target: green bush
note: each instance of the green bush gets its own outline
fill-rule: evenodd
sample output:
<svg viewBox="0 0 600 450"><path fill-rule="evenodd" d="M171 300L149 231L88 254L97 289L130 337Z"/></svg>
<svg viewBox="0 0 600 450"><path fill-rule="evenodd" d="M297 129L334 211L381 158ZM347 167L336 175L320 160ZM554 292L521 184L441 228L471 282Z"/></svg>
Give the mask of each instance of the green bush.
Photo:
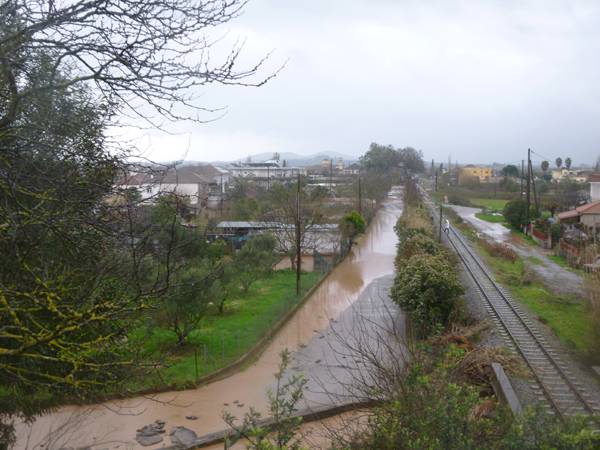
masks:
<svg viewBox="0 0 600 450"><path fill-rule="evenodd" d="M517 199L508 202L504 207L503 214L509 224L515 228L520 229L526 224L527 220L527 202L521 199Z"/></svg>
<svg viewBox="0 0 600 450"><path fill-rule="evenodd" d="M444 252L443 247L428 235L419 233L410 237L403 242L399 243L397 258L397 262L407 260L413 256L419 254L437 255Z"/></svg>
<svg viewBox="0 0 600 450"><path fill-rule="evenodd" d="M421 208L410 207L407 205L404 212L395 225L394 229L399 239L400 243L404 242L417 234L422 234L428 236L433 237L433 225L431 217Z"/></svg>
<svg viewBox="0 0 600 450"><path fill-rule="evenodd" d="M560 224L561 223L555 223L550 226L550 232L552 241L552 245L553 245L557 244L562 236L562 228Z"/></svg>
<svg viewBox="0 0 600 450"><path fill-rule="evenodd" d="M366 228L366 223L364 219L361 214L354 210L353 210L343 216L340 223L342 234L346 236L351 239L364 232Z"/></svg>
<svg viewBox="0 0 600 450"><path fill-rule="evenodd" d="M410 315L418 333L424 336L431 334L438 327L445 324L452 310L453 302L464 290L448 258L444 255L436 255L416 254L399 267L392 287L391 294L392 299Z"/></svg>

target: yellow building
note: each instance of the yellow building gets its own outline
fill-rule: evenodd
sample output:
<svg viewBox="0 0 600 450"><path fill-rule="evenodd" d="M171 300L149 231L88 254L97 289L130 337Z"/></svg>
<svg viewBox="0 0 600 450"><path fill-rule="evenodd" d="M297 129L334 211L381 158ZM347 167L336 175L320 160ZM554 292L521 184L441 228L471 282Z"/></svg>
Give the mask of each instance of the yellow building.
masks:
<svg viewBox="0 0 600 450"><path fill-rule="evenodd" d="M491 167L482 167L470 165L461 168L459 179L459 184L463 184L463 182L467 182L468 180L472 180L476 178L481 182L491 182L493 174Z"/></svg>

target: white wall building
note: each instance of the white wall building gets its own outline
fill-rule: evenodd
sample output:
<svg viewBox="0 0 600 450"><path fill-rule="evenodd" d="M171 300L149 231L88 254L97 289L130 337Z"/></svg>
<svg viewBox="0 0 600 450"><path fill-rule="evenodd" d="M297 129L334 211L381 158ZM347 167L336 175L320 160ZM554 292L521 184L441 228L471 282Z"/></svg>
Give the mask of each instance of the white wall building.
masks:
<svg viewBox="0 0 600 450"><path fill-rule="evenodd" d="M204 208L214 208L218 207L230 181L230 174L226 170L207 164L208 165L184 166L171 168L164 171L148 169L142 172L130 174L119 182L120 187L125 188L129 187L137 189L144 201L153 201L161 195L171 193L184 197L189 201L190 206L197 210Z"/></svg>
<svg viewBox="0 0 600 450"><path fill-rule="evenodd" d="M558 169L552 170L552 181L559 182L568 179L578 182L583 183L587 182L587 177L584 171L562 168L564 169Z"/></svg>
<svg viewBox="0 0 600 450"><path fill-rule="evenodd" d="M281 166L279 162L274 160L270 160L262 163L245 163L233 164L227 168L232 178L243 177L261 180L291 179L299 175L306 175L307 172L305 168L297 167L287 167Z"/></svg>
<svg viewBox="0 0 600 450"><path fill-rule="evenodd" d="M591 202L595 201L600 200L600 173L595 173L590 175L589 179L590 185L590 192Z"/></svg>

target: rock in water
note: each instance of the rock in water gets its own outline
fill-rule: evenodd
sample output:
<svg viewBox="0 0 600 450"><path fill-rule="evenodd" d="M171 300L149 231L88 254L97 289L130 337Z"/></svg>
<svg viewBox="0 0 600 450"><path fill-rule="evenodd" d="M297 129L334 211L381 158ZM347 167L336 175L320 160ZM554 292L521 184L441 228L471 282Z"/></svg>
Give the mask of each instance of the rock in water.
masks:
<svg viewBox="0 0 600 450"><path fill-rule="evenodd" d="M144 446L148 446L156 444L164 440L161 434L165 433L164 427L166 422L159 420L151 424L145 426L137 430L136 440L140 445Z"/></svg>
<svg viewBox="0 0 600 450"><path fill-rule="evenodd" d="M193 445L197 440L197 436L195 432L185 427L181 426L177 426L172 429L170 435L172 444L184 447L189 447Z"/></svg>
<svg viewBox="0 0 600 450"><path fill-rule="evenodd" d="M145 446L150 446L159 443L163 441L163 436L159 434L147 435L141 434L137 434L136 436L136 440L140 445Z"/></svg>

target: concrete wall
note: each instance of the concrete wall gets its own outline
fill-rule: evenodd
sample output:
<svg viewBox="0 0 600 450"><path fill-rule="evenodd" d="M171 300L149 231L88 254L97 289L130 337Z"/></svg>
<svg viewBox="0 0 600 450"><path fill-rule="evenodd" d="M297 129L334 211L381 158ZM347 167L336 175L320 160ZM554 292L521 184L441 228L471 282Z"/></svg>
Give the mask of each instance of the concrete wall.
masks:
<svg viewBox="0 0 600 450"><path fill-rule="evenodd" d="M585 214L581 216L581 223L585 225L587 227L594 227L595 224L597 226L596 227L600 228L600 214Z"/></svg>
<svg viewBox="0 0 600 450"><path fill-rule="evenodd" d="M591 200L592 202L598 200L600 200L600 182L590 182L590 192Z"/></svg>

